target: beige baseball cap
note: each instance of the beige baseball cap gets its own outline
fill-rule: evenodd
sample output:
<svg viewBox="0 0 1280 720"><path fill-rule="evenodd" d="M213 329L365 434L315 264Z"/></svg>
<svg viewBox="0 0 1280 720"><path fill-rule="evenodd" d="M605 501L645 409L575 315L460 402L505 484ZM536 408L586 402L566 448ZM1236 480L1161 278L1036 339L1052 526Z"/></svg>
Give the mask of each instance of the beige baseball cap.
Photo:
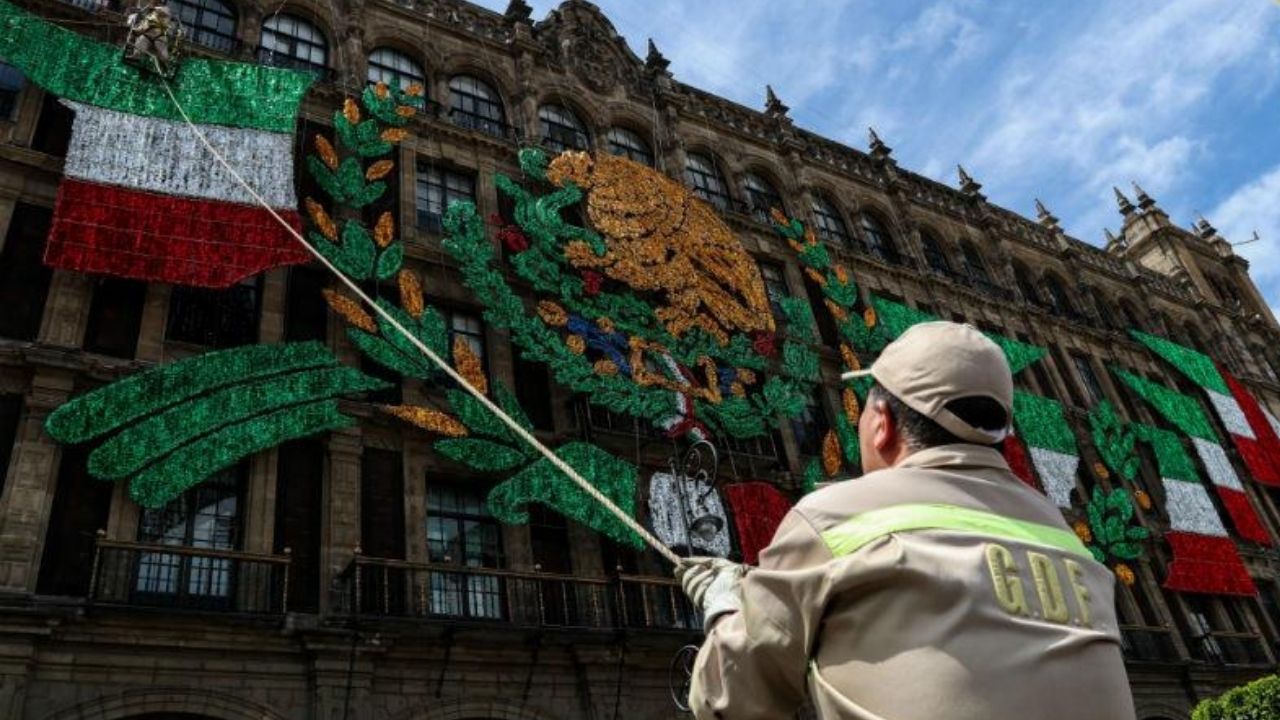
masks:
<svg viewBox="0 0 1280 720"><path fill-rule="evenodd" d="M1008 427L994 431L972 426L945 408L952 401L972 397L987 397L997 402L1012 418L1013 382L1007 359L999 346L971 325L944 321L915 324L886 347L869 369L844 373L843 380L868 375L908 406L934 421L960 439L978 444L995 444L1008 435Z"/></svg>

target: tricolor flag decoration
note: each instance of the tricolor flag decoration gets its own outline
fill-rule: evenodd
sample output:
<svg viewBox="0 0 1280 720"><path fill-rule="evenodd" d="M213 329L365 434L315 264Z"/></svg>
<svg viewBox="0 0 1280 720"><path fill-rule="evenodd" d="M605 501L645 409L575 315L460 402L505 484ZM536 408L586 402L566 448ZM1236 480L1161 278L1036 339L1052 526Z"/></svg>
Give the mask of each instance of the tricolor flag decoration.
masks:
<svg viewBox="0 0 1280 720"><path fill-rule="evenodd" d="M0 58L22 71L34 83L59 96L76 112L63 182L58 193L45 261L52 267L183 285L226 287L270 268L309 260L308 252L209 153L183 118L178 104L231 165L296 231L302 228L293 187L293 133L299 105L313 78L310 73L199 58L184 59L170 85L176 104L161 78L124 62L120 50L64 29L0 0Z"/></svg>
<svg viewBox="0 0 1280 720"><path fill-rule="evenodd" d="M1195 350L1159 337L1136 331L1129 331L1134 338L1171 364L1185 376L1200 386L1207 396L1253 477L1257 482L1280 487L1280 422L1269 412L1233 377L1206 355Z"/></svg>
<svg viewBox="0 0 1280 720"><path fill-rule="evenodd" d="M1258 592L1233 542L1230 538L1212 501L1178 435L1170 431L1135 423L1134 428L1139 440L1149 443L1155 455L1166 498L1165 506L1170 518L1170 530L1164 535L1174 555L1167 568L1164 586L1174 591L1252 596Z"/></svg>
<svg viewBox="0 0 1280 720"><path fill-rule="evenodd" d="M1060 508L1070 508L1072 504L1071 493L1076 487L1076 477L1080 461L1080 456L1075 436L1066 420L1062 405L1056 400L1015 390L1013 418L1017 436L1006 440L1005 453L1016 473L1012 458L1029 456L1040 481L1040 489ZM1009 447L1011 441L1017 443L1019 447Z"/></svg>
<svg viewBox="0 0 1280 720"><path fill-rule="evenodd" d="M770 544L778 528L793 503L776 488L765 482L753 481L731 484L724 487L725 496L731 508L743 561L752 565L758 564L759 552Z"/></svg>
<svg viewBox="0 0 1280 720"><path fill-rule="evenodd" d="M1127 385L1152 405L1170 422L1190 438L1203 465L1238 533L1242 538L1262 544L1271 544L1270 539L1247 496L1239 478L1220 444L1216 433L1200 406L1194 399L1154 382L1120 369L1113 369L1114 373Z"/></svg>

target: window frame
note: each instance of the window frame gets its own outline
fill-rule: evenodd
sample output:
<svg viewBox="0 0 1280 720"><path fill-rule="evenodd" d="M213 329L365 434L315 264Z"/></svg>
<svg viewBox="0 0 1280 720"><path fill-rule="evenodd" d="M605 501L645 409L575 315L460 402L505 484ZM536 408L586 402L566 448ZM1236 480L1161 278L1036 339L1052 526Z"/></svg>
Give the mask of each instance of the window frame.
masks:
<svg viewBox="0 0 1280 720"><path fill-rule="evenodd" d="M591 148L591 136L587 126L573 109L563 104L553 102L540 105L537 112L540 140L544 146L557 153L575 150L588 152Z"/></svg>
<svg viewBox="0 0 1280 720"><path fill-rule="evenodd" d="M419 157L416 165L414 205L415 211L415 226L419 229L438 234L443 231L443 218L451 202L462 200L477 203L478 178L474 171L446 163L434 162L430 159ZM433 212L431 207L434 203L439 206L438 212ZM432 197L433 193L438 194L437 198Z"/></svg>
<svg viewBox="0 0 1280 720"><path fill-rule="evenodd" d="M191 42L224 54L234 54L240 45L237 35L239 18L235 7L220 0L170 0L170 7L174 9L174 14L182 23ZM184 16L185 9L195 16L189 22ZM206 20L207 15L213 17L216 21L212 24ZM217 20L225 21L230 27L222 27Z"/></svg>
<svg viewBox="0 0 1280 720"><path fill-rule="evenodd" d="M920 230L921 247L927 264L930 269L942 275L949 275L953 274L952 266L939 237L928 230Z"/></svg>
<svg viewBox="0 0 1280 720"><path fill-rule="evenodd" d="M639 132L623 126L614 125L606 131L606 146L609 153L618 156L624 157L649 167L656 167L656 158L650 146Z"/></svg>
<svg viewBox="0 0 1280 720"><path fill-rule="evenodd" d="M25 87L27 83L25 74L15 67L0 60L0 122L7 122L15 119Z"/></svg>
<svg viewBox="0 0 1280 720"><path fill-rule="evenodd" d="M822 194L814 194L811 205L815 220L815 228L820 239L826 242L837 244L841 247L848 248L853 246L853 239L844 220L836 206L832 203Z"/></svg>
<svg viewBox="0 0 1280 720"><path fill-rule="evenodd" d="M280 13L270 17L263 23L259 43L259 60L267 65L317 71L323 74L329 74L329 40L318 24L298 15L290 13ZM280 50L268 47L268 39L281 43L285 48ZM303 28L316 37L305 37L297 33ZM294 29L288 30L277 27L287 22L292 24ZM314 60L314 55L317 50L320 56L320 61ZM305 55L299 53L300 49L308 50Z"/></svg>
<svg viewBox="0 0 1280 720"><path fill-rule="evenodd" d="M859 214L859 228L863 236L863 242L869 253L888 263L897 264L901 263L901 254L897 246L895 238L884 222L876 213L869 211L864 211Z"/></svg>
<svg viewBox="0 0 1280 720"><path fill-rule="evenodd" d="M749 212L757 221L767 224L771 223L770 209L775 207L786 216L786 206L777 187L764 176L757 172L750 171L744 174L742 182L742 190L746 197Z"/></svg>
<svg viewBox="0 0 1280 720"><path fill-rule="evenodd" d="M366 77L368 84L375 85L379 82L386 84L388 88L396 88L403 90L415 83L420 84L425 89L428 85L425 68L409 54L390 46L378 46L371 51L366 59ZM393 62L384 62L382 58L390 58ZM408 67L397 67L396 62Z"/></svg>
<svg viewBox="0 0 1280 720"><path fill-rule="evenodd" d="M447 483L432 483L428 480L426 487L424 530L427 557L433 565L439 565L500 570L505 567L506 559L501 523L488 512L482 489ZM439 572L431 572L428 594L428 613L438 616L498 620L507 618L505 583L502 578L491 575ZM445 492L452 494L453 502L449 508L440 501ZM479 543L473 544L468 538L468 533L480 533ZM451 536L446 528L446 521L453 523L455 531ZM475 502L469 505L459 501L465 498ZM473 556L470 550L479 547L479 552Z"/></svg>
<svg viewBox="0 0 1280 720"><path fill-rule="evenodd" d="M506 121L505 108L501 95L492 84L472 74L460 73L450 77L448 84L449 92L449 118L457 126L476 131L495 137L504 138L508 136L509 127Z"/></svg>
<svg viewBox="0 0 1280 720"><path fill-rule="evenodd" d="M695 195L722 211L728 210L732 204L732 197L729 191L728 185L717 161L713 156L698 152L690 152L686 154L685 173L686 181Z"/></svg>

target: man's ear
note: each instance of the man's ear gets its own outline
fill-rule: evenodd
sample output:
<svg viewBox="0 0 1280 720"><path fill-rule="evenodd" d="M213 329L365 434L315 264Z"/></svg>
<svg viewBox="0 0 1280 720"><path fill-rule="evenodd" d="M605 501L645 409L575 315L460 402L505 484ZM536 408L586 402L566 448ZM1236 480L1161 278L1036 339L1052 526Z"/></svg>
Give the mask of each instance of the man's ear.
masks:
<svg viewBox="0 0 1280 720"><path fill-rule="evenodd" d="M878 405L876 417L876 425L873 435L873 443L877 450L887 454L897 440L897 423L887 403L882 400L877 400Z"/></svg>

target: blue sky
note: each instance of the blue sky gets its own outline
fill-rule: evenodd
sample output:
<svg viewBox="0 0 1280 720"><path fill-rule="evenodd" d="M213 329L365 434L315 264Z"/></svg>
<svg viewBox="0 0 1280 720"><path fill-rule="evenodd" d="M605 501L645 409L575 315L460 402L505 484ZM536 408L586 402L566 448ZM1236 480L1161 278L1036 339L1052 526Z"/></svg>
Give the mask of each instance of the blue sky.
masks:
<svg viewBox="0 0 1280 720"><path fill-rule="evenodd" d="M1034 218L1034 198L1041 198L1071 235L1095 244L1102 243L1103 227L1120 227L1111 188L1135 180L1183 227L1202 212L1230 242L1244 241L1257 229L1264 240L1237 248L1275 311L1280 316L1280 0L1078 1L1053 3L944 0L916 3L867 0L704 0L601 0L597 3L636 52L643 55L646 38L653 37L679 80L753 107L762 107L765 83L771 83L799 125L858 148L866 148L866 127L874 126L903 167L955 186L955 164L962 163L992 201ZM537 20L558 3L532 0ZM506 0L483 0L482 4L502 11Z"/></svg>

